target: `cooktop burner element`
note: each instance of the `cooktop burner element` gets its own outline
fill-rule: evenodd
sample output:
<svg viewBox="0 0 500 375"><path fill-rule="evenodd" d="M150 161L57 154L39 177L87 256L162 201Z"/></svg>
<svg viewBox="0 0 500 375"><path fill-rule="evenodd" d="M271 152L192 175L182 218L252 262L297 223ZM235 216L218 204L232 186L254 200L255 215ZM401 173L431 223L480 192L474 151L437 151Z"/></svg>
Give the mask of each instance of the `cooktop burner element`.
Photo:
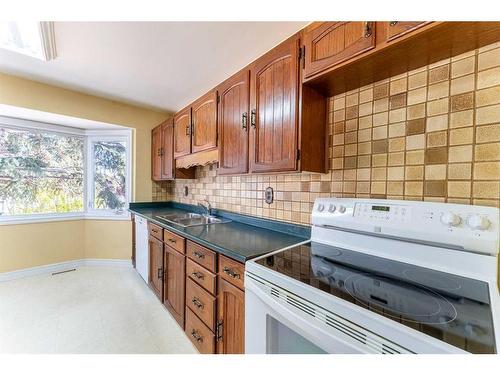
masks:
<svg viewBox="0 0 500 375"><path fill-rule="evenodd" d="M349 302L407 326L467 351L475 353L495 353L495 345L488 287L487 283L370 255L358 252L314 242L310 242L258 260L256 263Z"/></svg>
<svg viewBox="0 0 500 375"><path fill-rule="evenodd" d="M461 285L456 281L452 279L448 278L442 278L436 277L436 273L433 271L429 272L428 270L422 269L407 269L403 271L403 275L410 281L419 283L419 280L429 280L437 289L449 291L455 291L460 289Z"/></svg>
<svg viewBox="0 0 500 375"><path fill-rule="evenodd" d="M415 323L439 324L452 322L458 315L453 305L443 296L427 288L400 282L379 276L361 275L353 275L348 277L344 283L344 287L351 296L366 307L370 308L371 306L385 309L385 314L395 319L399 319ZM393 296L399 296L406 293L407 295L405 301L399 300L395 300Z"/></svg>

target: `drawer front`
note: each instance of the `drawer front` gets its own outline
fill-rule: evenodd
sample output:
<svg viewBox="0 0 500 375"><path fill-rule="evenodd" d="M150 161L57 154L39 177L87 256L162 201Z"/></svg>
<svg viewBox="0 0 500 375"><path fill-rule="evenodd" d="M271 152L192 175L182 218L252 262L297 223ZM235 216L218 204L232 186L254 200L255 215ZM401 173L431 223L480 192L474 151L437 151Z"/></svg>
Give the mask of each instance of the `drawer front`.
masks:
<svg viewBox="0 0 500 375"><path fill-rule="evenodd" d="M244 289L244 271L245 269L244 264L238 262L224 256L220 255L219 258L219 269L218 273L221 277L240 289Z"/></svg>
<svg viewBox="0 0 500 375"><path fill-rule="evenodd" d="M199 286L192 280L189 278L187 278L186 283L186 306L190 309L213 331L215 330L215 314L216 298Z"/></svg>
<svg viewBox="0 0 500 375"><path fill-rule="evenodd" d="M161 227L150 222L148 222L148 231L150 235L162 241L163 241L163 230Z"/></svg>
<svg viewBox="0 0 500 375"><path fill-rule="evenodd" d="M216 253L202 246L188 240L187 243L187 256L191 259L197 263L201 265L210 271L216 273Z"/></svg>
<svg viewBox="0 0 500 375"><path fill-rule="evenodd" d="M163 240L165 244L178 251L181 253L185 254L185 240L184 238L165 229L164 230L163 235L164 239Z"/></svg>
<svg viewBox="0 0 500 375"><path fill-rule="evenodd" d="M209 292L214 295L216 294L216 275L206 269L200 265L196 263L190 259L187 259L186 268L186 274L199 285L201 286Z"/></svg>
<svg viewBox="0 0 500 375"><path fill-rule="evenodd" d="M201 354L215 354L215 336L193 312L188 308L186 311L186 319L185 332L188 337Z"/></svg>

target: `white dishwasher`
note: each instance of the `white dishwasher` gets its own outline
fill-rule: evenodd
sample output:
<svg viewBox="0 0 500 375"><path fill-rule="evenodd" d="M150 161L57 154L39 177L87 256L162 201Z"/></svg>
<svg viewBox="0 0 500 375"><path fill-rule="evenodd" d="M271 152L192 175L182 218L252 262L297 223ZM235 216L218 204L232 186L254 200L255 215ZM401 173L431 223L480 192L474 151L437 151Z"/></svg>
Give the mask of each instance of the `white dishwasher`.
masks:
<svg viewBox="0 0 500 375"><path fill-rule="evenodd" d="M136 268L138 272L147 284L149 279L149 262L148 239L148 231L147 220L141 217L136 216L135 224L136 238Z"/></svg>

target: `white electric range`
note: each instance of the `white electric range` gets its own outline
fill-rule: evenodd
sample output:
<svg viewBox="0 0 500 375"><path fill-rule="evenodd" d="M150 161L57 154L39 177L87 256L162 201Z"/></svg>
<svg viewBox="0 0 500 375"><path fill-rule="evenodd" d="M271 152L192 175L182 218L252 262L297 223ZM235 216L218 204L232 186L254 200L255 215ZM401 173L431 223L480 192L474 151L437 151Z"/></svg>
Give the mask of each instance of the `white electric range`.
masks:
<svg viewBox="0 0 500 375"><path fill-rule="evenodd" d="M500 334L500 298L498 288L499 208L441 203L366 199L321 198L316 200L313 208L311 240L247 262L245 276L246 301L245 314L245 353L498 353Z"/></svg>

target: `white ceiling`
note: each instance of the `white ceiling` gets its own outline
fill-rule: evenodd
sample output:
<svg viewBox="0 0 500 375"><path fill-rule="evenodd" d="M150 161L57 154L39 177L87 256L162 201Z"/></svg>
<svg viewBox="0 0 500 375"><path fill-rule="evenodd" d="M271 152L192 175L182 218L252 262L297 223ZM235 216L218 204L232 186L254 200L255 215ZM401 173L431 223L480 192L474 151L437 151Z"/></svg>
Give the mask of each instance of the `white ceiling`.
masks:
<svg viewBox="0 0 500 375"><path fill-rule="evenodd" d="M5 50L0 49L0 71L100 96L167 111L177 111L286 38L302 28L307 22L55 22L56 45L58 57L54 60L46 62Z"/></svg>

